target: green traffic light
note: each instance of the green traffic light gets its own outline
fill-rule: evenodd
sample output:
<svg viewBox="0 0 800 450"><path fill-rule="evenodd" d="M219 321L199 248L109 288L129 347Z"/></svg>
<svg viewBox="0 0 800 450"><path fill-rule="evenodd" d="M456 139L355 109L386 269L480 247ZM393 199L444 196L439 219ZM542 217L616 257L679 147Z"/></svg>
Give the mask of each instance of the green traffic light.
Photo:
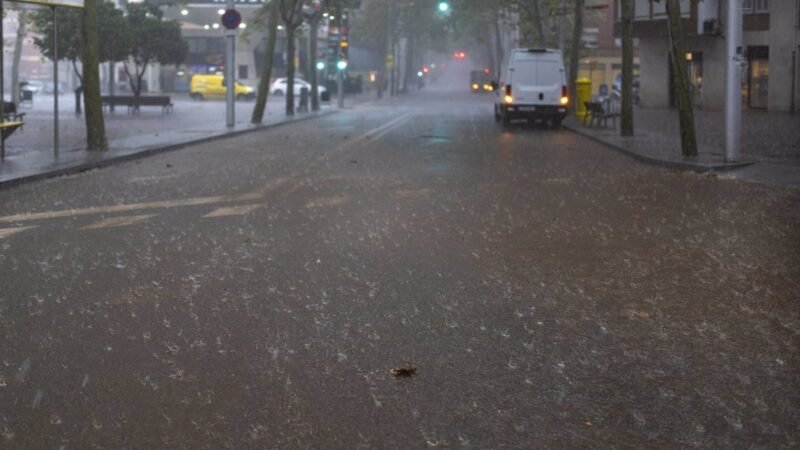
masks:
<svg viewBox="0 0 800 450"><path fill-rule="evenodd" d="M449 3L445 1L440 1L442 2L439 2L438 8L440 12L445 13L449 11L450 7Z"/></svg>
<svg viewBox="0 0 800 450"><path fill-rule="evenodd" d="M344 60L342 60L337 63L337 68L342 71L346 69L348 66L348 62Z"/></svg>

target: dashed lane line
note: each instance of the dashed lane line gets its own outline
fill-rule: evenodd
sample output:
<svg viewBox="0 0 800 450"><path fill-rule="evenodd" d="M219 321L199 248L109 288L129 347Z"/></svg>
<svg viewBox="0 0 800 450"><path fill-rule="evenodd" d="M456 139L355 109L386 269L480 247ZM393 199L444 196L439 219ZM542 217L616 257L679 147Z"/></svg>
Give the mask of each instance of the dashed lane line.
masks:
<svg viewBox="0 0 800 450"><path fill-rule="evenodd" d="M23 226L25 227L5 228L0 228L0 239L4 239L16 234L30 229L37 228L37 226Z"/></svg>
<svg viewBox="0 0 800 450"><path fill-rule="evenodd" d="M290 178L284 177L267 182L265 186L247 194L240 195L214 196L162 201L137 203L63 210L34 213L25 213L0 217L0 223L8 223L34 221L97 214L108 214L130 212L151 209L162 209L179 207L204 205L261 199L290 181Z"/></svg>
<svg viewBox="0 0 800 450"><path fill-rule="evenodd" d="M251 213L261 207L263 205L242 205L240 206L222 207L215 210L201 217L204 218L209 218L224 217L242 215L246 215Z"/></svg>
<svg viewBox="0 0 800 450"><path fill-rule="evenodd" d="M92 224L81 228L81 230L88 230L109 228L127 226L143 222L144 221L156 216L155 214L148 214L144 215L123 216L108 218Z"/></svg>

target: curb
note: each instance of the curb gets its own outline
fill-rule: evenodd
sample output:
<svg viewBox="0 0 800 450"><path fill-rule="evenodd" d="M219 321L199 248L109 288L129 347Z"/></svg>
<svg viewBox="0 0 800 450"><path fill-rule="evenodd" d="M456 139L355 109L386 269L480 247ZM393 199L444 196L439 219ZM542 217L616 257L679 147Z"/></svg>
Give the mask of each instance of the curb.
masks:
<svg viewBox="0 0 800 450"><path fill-rule="evenodd" d="M120 163L148 157L154 155L182 149L189 146L213 142L219 140L235 137L254 132L267 130L286 125L293 124L337 114L339 110L331 110L269 124L264 124L233 131L224 132L200 138L192 139L159 147L144 148L134 153L126 154L95 161L83 162L70 166L12 179L0 182L0 189L9 188L23 184L67 175L71 175Z"/></svg>
<svg viewBox="0 0 800 450"><path fill-rule="evenodd" d="M735 163L705 164L688 161L666 160L647 156L640 154L618 145L609 142L580 129L579 127L571 124L563 124L563 128L582 136L641 162L660 167L682 170L686 170L700 173L713 172L728 172L752 165L755 161L744 161Z"/></svg>

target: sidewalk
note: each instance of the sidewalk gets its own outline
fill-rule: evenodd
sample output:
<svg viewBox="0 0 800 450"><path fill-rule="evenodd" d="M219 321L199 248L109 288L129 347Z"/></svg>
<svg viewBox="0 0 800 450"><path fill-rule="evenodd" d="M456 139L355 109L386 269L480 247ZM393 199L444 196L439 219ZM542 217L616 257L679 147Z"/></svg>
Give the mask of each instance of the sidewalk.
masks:
<svg viewBox="0 0 800 450"><path fill-rule="evenodd" d="M287 118L284 113L284 99L270 97L263 125L251 125L249 121L254 102L236 102L236 125L232 129L225 126L225 101L194 101L185 96L173 95L174 110L172 114L163 115L160 108L143 108L138 115L128 114L126 108L117 108L115 113L106 112L105 117L110 150L106 152L85 152L85 128L82 116L75 116L74 109L74 96L62 95L60 99L60 154L56 159L53 150L53 125L52 96L38 96L33 106L20 110L26 113L24 130L18 131L6 141L6 159L0 162L0 188L28 181L74 173L189 145L331 114L337 111L335 99L318 113L299 113L293 118ZM351 105L370 101L371 96L348 97L347 104Z"/></svg>
<svg viewBox="0 0 800 450"><path fill-rule="evenodd" d="M722 112L710 111L695 111L695 121L698 138L699 154L697 158L683 158L681 154L677 111L670 109L644 109L637 108L634 112L635 137L623 138L619 136L619 119L616 128L588 127L573 117L565 121L565 127L642 161L662 166L704 172L710 171L721 172L724 177L743 179L765 183L795 186L800 186L800 115L754 111L743 111L742 148L742 161L738 163L727 163L724 157L724 118Z"/></svg>

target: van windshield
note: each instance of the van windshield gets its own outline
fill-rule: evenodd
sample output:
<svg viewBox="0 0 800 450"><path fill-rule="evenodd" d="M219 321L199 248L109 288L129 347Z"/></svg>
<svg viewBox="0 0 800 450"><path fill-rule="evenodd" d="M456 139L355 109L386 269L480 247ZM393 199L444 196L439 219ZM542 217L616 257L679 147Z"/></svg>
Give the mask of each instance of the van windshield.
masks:
<svg viewBox="0 0 800 450"><path fill-rule="evenodd" d="M538 60L519 60L515 62L514 78L516 82L523 85L531 85L546 86L560 84L561 77L560 68L556 61Z"/></svg>

